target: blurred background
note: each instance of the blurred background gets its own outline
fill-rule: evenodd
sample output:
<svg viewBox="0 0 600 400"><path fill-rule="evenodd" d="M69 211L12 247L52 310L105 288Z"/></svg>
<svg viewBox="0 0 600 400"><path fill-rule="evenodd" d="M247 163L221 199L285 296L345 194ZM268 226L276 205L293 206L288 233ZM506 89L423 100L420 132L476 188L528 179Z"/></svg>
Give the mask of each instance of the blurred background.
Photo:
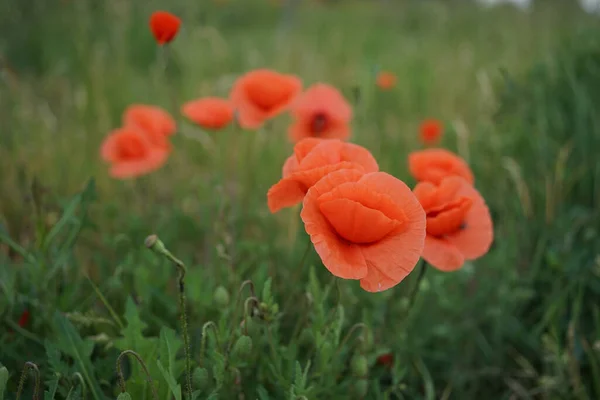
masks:
<svg viewBox="0 0 600 400"><path fill-rule="evenodd" d="M289 395L299 363L308 370L304 398L443 399L600 399L600 20L592 2L561 1L323 0L148 0L0 0L0 236L0 362L10 370L12 391L25 361L37 362L44 377L60 367L49 361L53 342L68 366L62 373L57 398L78 390L95 399L95 384L107 395L116 394L115 357L127 347L119 321L131 297L145 325L144 337L157 337L162 325L177 329L177 304L173 270L142 247L145 236L155 232L189 268L187 280L193 350L198 350L202 324L215 319L223 339L233 334L234 299L243 280L252 279L259 292L270 277L272 285L267 297L279 305L276 321L260 332L274 332L274 348L255 339L253 362L238 365L237 385L221 385L218 398L301 399L299 389ZM282 163L293 151L286 134L289 118L283 115L258 132L205 132L179 118L179 105L202 96L227 96L236 77L250 70L264 67L300 76L306 85L322 81L338 87L353 105L353 141L370 149L383 170L415 185L407 170L407 154L420 147L417 127L427 117L441 120L446 131L441 145L463 156L472 166L477 186L489 204L495 224L496 241L488 255L452 274L429 271L413 310L405 317L412 276L393 289L379 294L363 293L354 281L334 282L313 251L298 272L307 239L296 209L270 215L266 205L266 190L280 178ZM99 146L108 133L120 125L123 110L132 103L159 104L179 119L173 154L163 169L134 181L114 181L99 156ZM373 344L365 351L370 371L360 388L348 368L353 346L328 354L322 342L334 331L337 345L356 322L369 326ZM165 71L148 26L149 15L160 8L182 17L182 30L169 47L169 64ZM94 370L80 388L73 374L82 368L68 346L60 347L65 333L53 313L64 312L80 340L93 345L88 358ZM396 86L384 92L375 83L380 71L389 71L397 76ZM212 295L217 286L224 286L233 298L229 307L220 309ZM340 303L345 311L335 327L328 329ZM29 315L25 326L17 322L25 311Z"/></svg>

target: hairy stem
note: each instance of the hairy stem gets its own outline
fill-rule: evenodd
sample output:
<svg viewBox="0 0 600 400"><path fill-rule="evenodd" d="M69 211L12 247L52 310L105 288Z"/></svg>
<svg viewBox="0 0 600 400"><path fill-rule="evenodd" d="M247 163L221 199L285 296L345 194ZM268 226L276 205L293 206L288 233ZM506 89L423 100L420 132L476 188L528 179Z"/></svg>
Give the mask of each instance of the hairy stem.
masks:
<svg viewBox="0 0 600 400"><path fill-rule="evenodd" d="M192 399L191 366L191 355L189 333L188 329L185 292L185 282L186 268L184 263L173 255L164 245L156 235L151 235L145 239L145 245L156 253L166 258L175 265L179 273L178 287L179 291L179 298L180 320L184 345L185 361L185 371L186 390L188 398Z"/></svg>
<svg viewBox="0 0 600 400"><path fill-rule="evenodd" d="M133 356L137 360L141 367L151 388L152 393L154 400L159 400L159 397L155 387L151 376L145 363L139 354L131 350L124 350L118 357L116 363L116 367L118 382L122 393L126 392L126 385L124 377L122 370L122 360L124 356Z"/></svg>
<svg viewBox="0 0 600 400"><path fill-rule="evenodd" d="M39 400L40 388L40 373L38 367L35 363L31 362L26 362L23 369L19 382L18 390L17 391L16 400L20 399L29 370L34 370L34 390L32 400Z"/></svg>

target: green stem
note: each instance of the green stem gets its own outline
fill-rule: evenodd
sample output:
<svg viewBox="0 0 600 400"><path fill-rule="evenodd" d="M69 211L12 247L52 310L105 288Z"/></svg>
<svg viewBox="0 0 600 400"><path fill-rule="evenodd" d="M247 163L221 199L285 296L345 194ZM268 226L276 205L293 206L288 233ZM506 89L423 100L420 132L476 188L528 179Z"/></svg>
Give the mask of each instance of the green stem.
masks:
<svg viewBox="0 0 600 400"><path fill-rule="evenodd" d="M289 282L297 282L299 279L306 261L310 252L312 245L312 241L308 237L308 242L300 261L297 266L293 273L294 274ZM287 310L291 303L295 299L291 296L289 296L287 301L283 309L283 310Z"/></svg>
<svg viewBox="0 0 600 400"><path fill-rule="evenodd" d="M204 356L206 347L206 343L208 339L208 328L212 328L214 332L215 336L216 343L218 348L220 347L219 333L216 324L212 321L208 321L203 325L202 332L202 336L200 354L200 358L199 363L202 368Z"/></svg>
<svg viewBox="0 0 600 400"><path fill-rule="evenodd" d="M118 357L116 362L116 366L118 383L120 387L122 393L126 392L126 386L124 376L122 370L122 358L129 355L133 356L137 360L141 367L151 388L152 393L155 400L159 400L159 397L155 387L148 369L145 363L139 354L131 350L124 350Z"/></svg>
<svg viewBox="0 0 600 400"><path fill-rule="evenodd" d="M35 378L34 383L34 392L31 400L39 400L40 386L40 373L38 367L35 363L31 362L26 362L23 369L19 382L18 390L17 391L16 400L20 399L28 373L30 369L34 371Z"/></svg>
<svg viewBox="0 0 600 400"><path fill-rule="evenodd" d="M145 246L166 258L174 264L178 270L179 274L179 280L178 282L179 294L180 321L182 329L182 334L184 343L185 363L186 374L185 372L186 388L187 394L189 399L192 399L191 367L190 341L189 336L187 320L186 302L185 295L185 284L184 280L186 273L186 268L184 263L173 255L164 245L156 235L151 235L145 239Z"/></svg>
<svg viewBox="0 0 600 400"><path fill-rule="evenodd" d="M420 267L419 274L411 292L409 299L409 305L408 303L407 313L409 313L413 306L415 302L417 295L418 294L420 285L423 279L428 268L427 269L428 265L423 259L420 264L421 264Z"/></svg>

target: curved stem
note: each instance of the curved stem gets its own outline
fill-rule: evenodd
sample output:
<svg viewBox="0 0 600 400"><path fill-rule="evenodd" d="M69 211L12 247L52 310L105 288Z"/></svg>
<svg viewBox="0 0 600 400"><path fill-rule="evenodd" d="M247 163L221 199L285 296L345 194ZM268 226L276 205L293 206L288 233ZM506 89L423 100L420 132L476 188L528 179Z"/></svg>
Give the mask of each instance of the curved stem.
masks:
<svg viewBox="0 0 600 400"><path fill-rule="evenodd" d="M203 325L202 332L202 336L200 354L200 361L199 363L202 367L204 355L208 338L208 328L212 328L214 332L217 345L217 347L220 347L219 333L216 324L212 321L208 321Z"/></svg>
<svg viewBox="0 0 600 400"><path fill-rule="evenodd" d="M30 370L34 370L34 392L31 400L39 400L40 388L40 374L38 366L34 363L29 361L25 363L19 382L18 390L17 391L16 400L19 400L23 390L25 382L27 378L27 374Z"/></svg>
<svg viewBox="0 0 600 400"><path fill-rule="evenodd" d="M239 289L233 314L232 313L231 331L234 331L239 313L239 306L241 299L242 292L245 287L248 286L250 287L251 298L256 298L254 283L250 280L246 280L241 284ZM230 339L227 348L228 353L233 343L233 334ZM245 311L245 304L244 309Z"/></svg>
<svg viewBox="0 0 600 400"><path fill-rule="evenodd" d="M87 389L84 378L83 377L79 372L76 372L72 375L78 379L82 388L82 399L85 400L87 391Z"/></svg>
<svg viewBox="0 0 600 400"><path fill-rule="evenodd" d="M250 302L254 302L254 306L256 307L260 304L259 303L258 299L255 297L249 297L245 300L243 309L244 311L244 331L247 336L248 332L248 327L247 329L248 324L247 320L248 314L248 307L250 303Z"/></svg>
<svg viewBox="0 0 600 400"><path fill-rule="evenodd" d="M186 273L186 268L184 263L169 251L156 235L149 235L145 241L145 246L166 258L175 265L179 273L179 282L178 280L179 296L180 320L184 345L185 363L185 371L186 389L189 400L192 398L191 366L190 342L188 329L185 292L185 284L184 280Z"/></svg>
<svg viewBox="0 0 600 400"><path fill-rule="evenodd" d="M358 323L354 325L353 325L342 341L338 346L334 355L334 357L337 356L343 347L347 342L352 334L352 333L358 329L368 330L369 329L367 325L363 323Z"/></svg>
<svg viewBox="0 0 600 400"><path fill-rule="evenodd" d="M118 357L116 363L116 367L118 382L122 393L126 391L126 386L121 364L123 357L131 355L137 360L141 367L151 388L152 393L155 400L159 400L158 394L155 387L151 376L144 361L143 360L140 355L132 350L124 350Z"/></svg>

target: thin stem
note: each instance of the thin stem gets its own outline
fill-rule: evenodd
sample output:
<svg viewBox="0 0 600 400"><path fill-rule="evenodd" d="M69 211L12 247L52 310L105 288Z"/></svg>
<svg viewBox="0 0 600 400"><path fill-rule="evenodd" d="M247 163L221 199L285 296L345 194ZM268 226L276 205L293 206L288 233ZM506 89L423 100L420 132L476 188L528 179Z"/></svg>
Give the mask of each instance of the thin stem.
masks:
<svg viewBox="0 0 600 400"><path fill-rule="evenodd" d="M151 235L145 239L145 245L156 253L163 256L172 262L178 270L179 274L179 280L178 282L179 294L180 321L182 329L182 334L184 343L185 365L186 372L185 375L187 396L190 400L192 397L191 369L190 341L188 330L184 279L186 274L186 268L184 263L173 255L164 245L156 235Z"/></svg>
<svg viewBox="0 0 600 400"><path fill-rule="evenodd" d="M414 305L421 282L423 279L428 268L427 269L428 263L423 260L422 259L420 267L419 274L411 292L409 299L409 305L408 303L407 313L409 313L413 306Z"/></svg>
<svg viewBox="0 0 600 400"><path fill-rule="evenodd" d="M208 339L208 328L212 328L214 332L217 345L217 347L220 347L219 333L216 324L212 321L208 321L203 325L202 332L202 336L200 354L200 358L199 363L202 367L206 347L206 343Z"/></svg>
<svg viewBox="0 0 600 400"><path fill-rule="evenodd" d="M250 280L246 280L241 284L239 289L233 314L232 315L232 323L231 332L235 329L236 324L239 310L239 305L241 300L242 294L243 289L247 286L249 286L251 297L256 298L254 283ZM233 335L232 335L227 347L227 353L230 350L233 343ZM245 311L245 304L244 309Z"/></svg>
<svg viewBox="0 0 600 400"><path fill-rule="evenodd" d="M290 281L291 282L297 282L299 279L302 272L304 268L303 268L310 252L312 246L312 242L309 237L308 240L307 245L299 262ZM287 310L294 299L293 296L289 296L287 301L283 309L283 310Z"/></svg>
<svg viewBox="0 0 600 400"><path fill-rule="evenodd" d="M352 333L358 329L368 330L369 329L367 325L363 323L358 323L354 325L353 325L342 341L338 346L334 355L334 357L338 355L338 354L349 339L351 337Z"/></svg>
<svg viewBox="0 0 600 400"><path fill-rule="evenodd" d="M254 307L258 307L260 303L256 297L249 297L245 300L244 305L244 332L247 336L248 334L248 323L247 319L248 315L248 307L250 303L250 302L254 302Z"/></svg>
<svg viewBox="0 0 600 400"><path fill-rule="evenodd" d="M29 370L34 370L34 392L31 400L39 400L40 388L40 373L38 367L35 363L31 362L26 362L23 369L19 382L18 390L17 391L16 400L20 399Z"/></svg>
<svg viewBox="0 0 600 400"><path fill-rule="evenodd" d="M151 388L152 393L155 400L159 400L159 397L150 374L145 363L139 354L131 350L124 350L118 357L116 363L116 367L118 383L120 387L122 393L126 392L126 385L124 377L122 370L122 357L131 355L137 360L141 367Z"/></svg>

